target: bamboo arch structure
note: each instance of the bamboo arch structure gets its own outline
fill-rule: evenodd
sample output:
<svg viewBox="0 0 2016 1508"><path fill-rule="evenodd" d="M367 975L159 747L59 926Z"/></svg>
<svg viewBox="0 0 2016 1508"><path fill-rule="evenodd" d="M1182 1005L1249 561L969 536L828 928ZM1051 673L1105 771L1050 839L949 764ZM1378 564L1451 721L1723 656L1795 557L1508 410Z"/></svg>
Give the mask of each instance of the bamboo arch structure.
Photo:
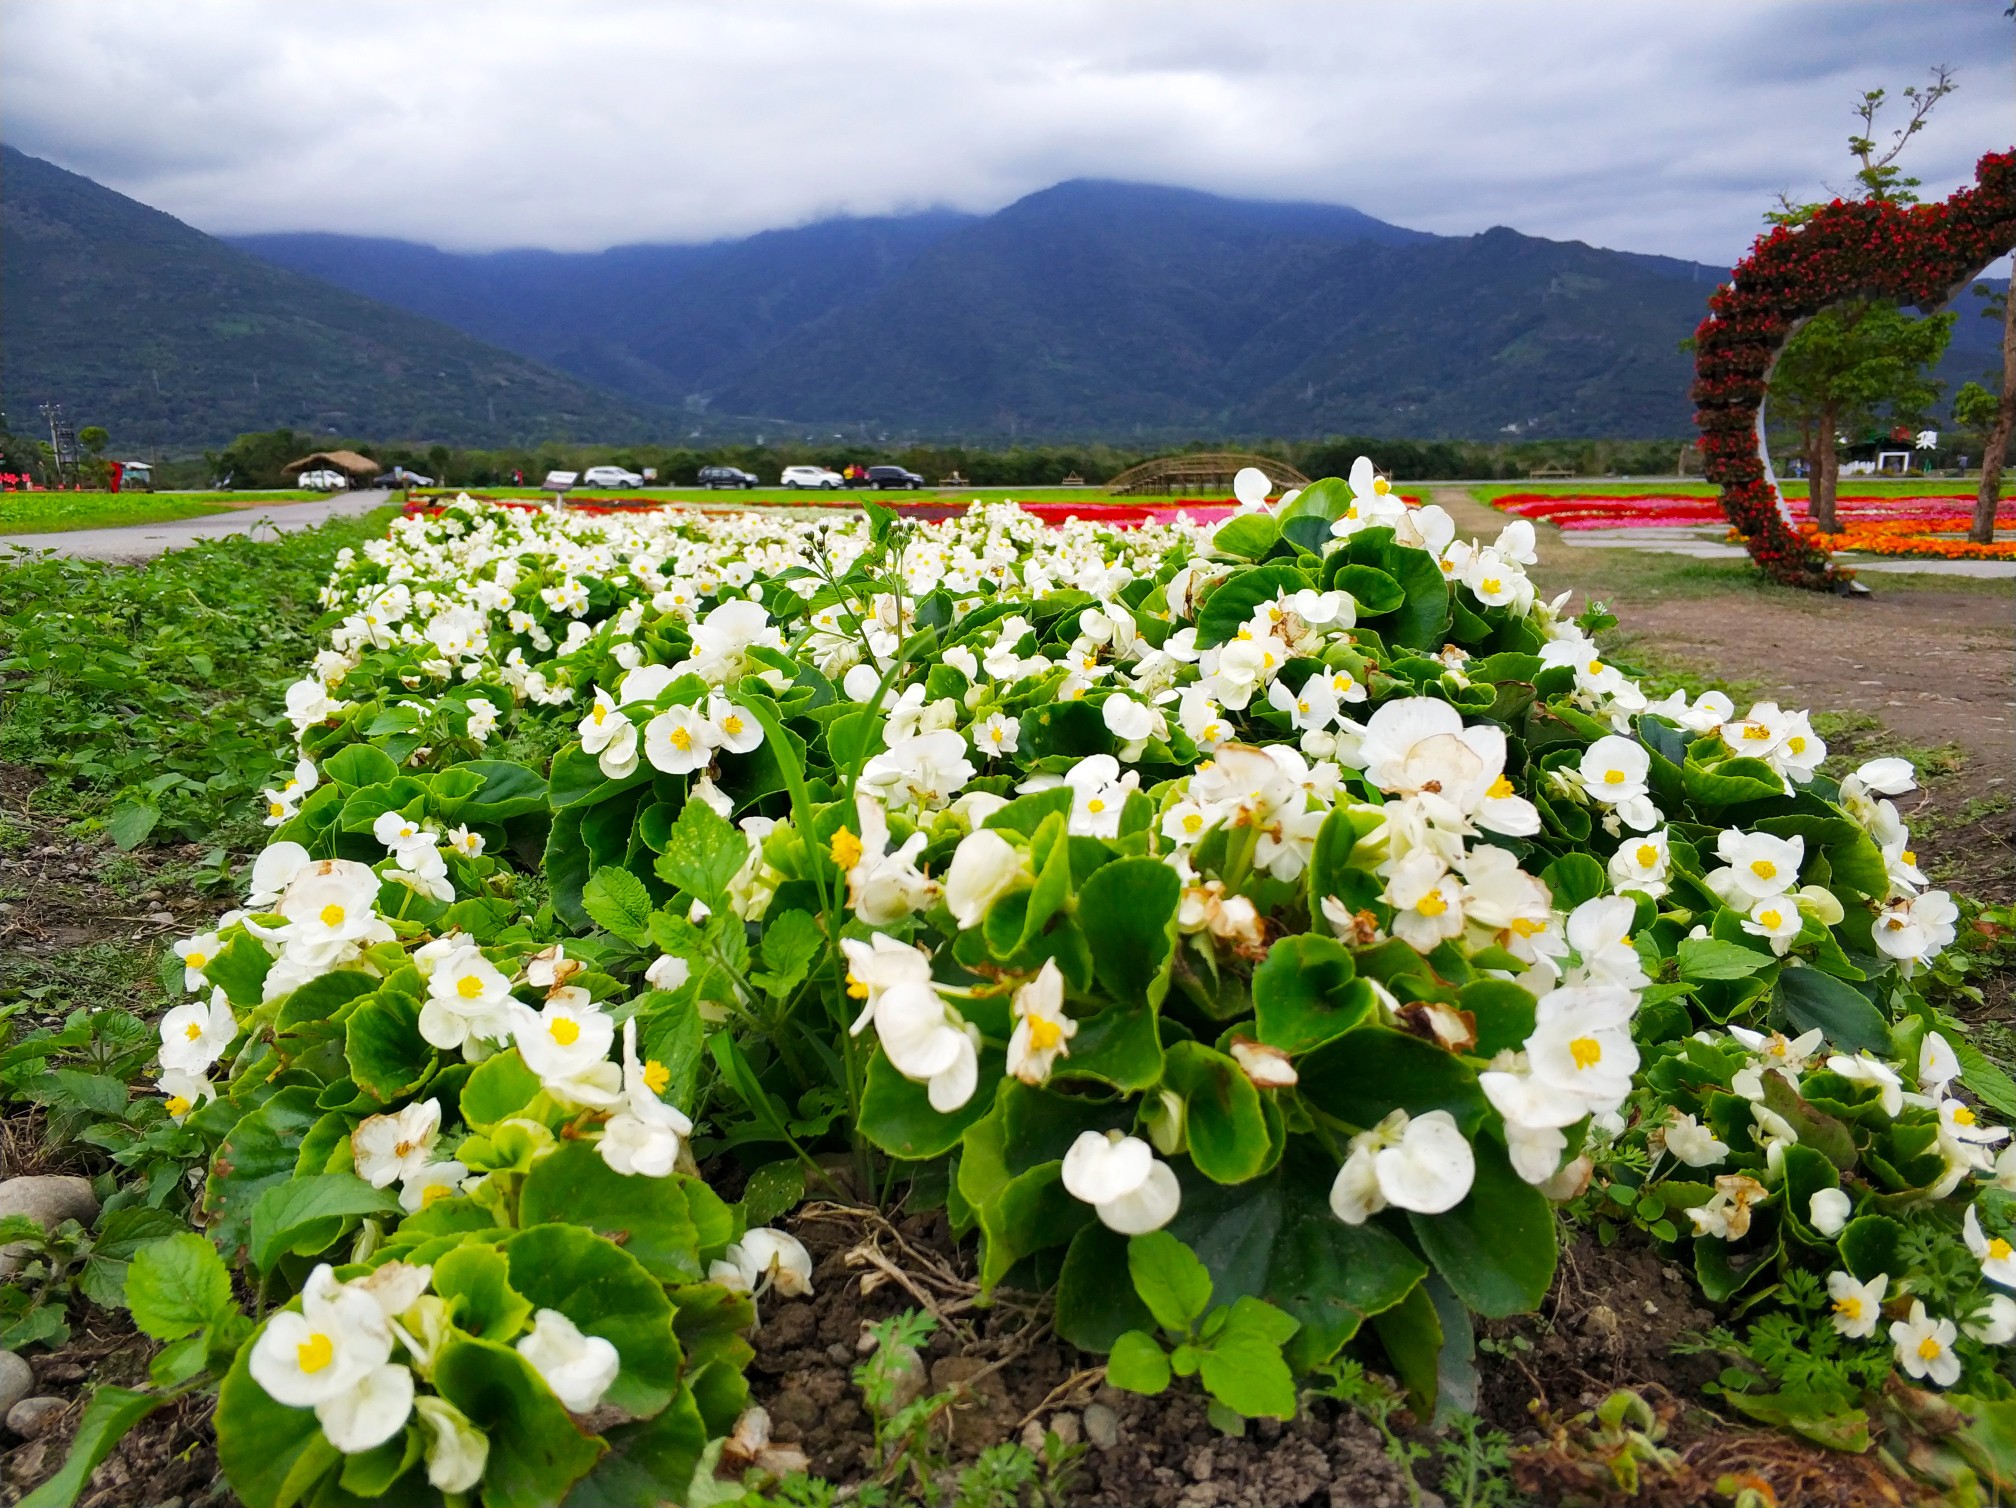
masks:
<svg viewBox="0 0 2016 1508"><path fill-rule="evenodd" d="M1248 466L1264 472L1276 489L1307 487L1311 480L1291 466L1268 456L1227 452L1206 452L1171 455L1148 461L1124 471L1109 482L1105 490L1114 495L1153 494L1174 494L1209 491L1229 492L1235 474Z"/></svg>

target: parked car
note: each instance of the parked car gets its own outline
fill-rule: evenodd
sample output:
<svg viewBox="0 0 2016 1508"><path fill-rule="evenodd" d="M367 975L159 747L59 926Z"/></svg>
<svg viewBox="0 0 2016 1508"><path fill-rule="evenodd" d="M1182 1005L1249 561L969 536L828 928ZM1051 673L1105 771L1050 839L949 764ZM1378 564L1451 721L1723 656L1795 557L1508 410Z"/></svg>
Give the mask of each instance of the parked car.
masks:
<svg viewBox="0 0 2016 1508"><path fill-rule="evenodd" d="M722 465L703 467L698 474L698 485L707 489L749 489L759 486L759 479L753 474L735 467Z"/></svg>
<svg viewBox="0 0 2016 1508"><path fill-rule="evenodd" d="M840 474L824 467L813 465L797 465L785 468L780 479L780 485L787 489L814 488L824 490L838 489L845 484Z"/></svg>
<svg viewBox="0 0 2016 1508"><path fill-rule="evenodd" d="M389 489L433 487L436 479L396 466L389 471L382 473L373 479L373 487Z"/></svg>
<svg viewBox="0 0 2016 1508"><path fill-rule="evenodd" d="M343 473L330 467L300 472L297 481L298 486L306 490L330 492L345 490L348 486L348 480Z"/></svg>
<svg viewBox="0 0 2016 1508"><path fill-rule="evenodd" d="M869 466L856 484L878 490L889 489L900 489L915 490L926 485L923 477L902 467L893 465Z"/></svg>
<svg viewBox="0 0 2016 1508"><path fill-rule="evenodd" d="M645 478L640 474L615 465L603 465L588 468L582 475L581 486L595 488L638 488L643 486Z"/></svg>

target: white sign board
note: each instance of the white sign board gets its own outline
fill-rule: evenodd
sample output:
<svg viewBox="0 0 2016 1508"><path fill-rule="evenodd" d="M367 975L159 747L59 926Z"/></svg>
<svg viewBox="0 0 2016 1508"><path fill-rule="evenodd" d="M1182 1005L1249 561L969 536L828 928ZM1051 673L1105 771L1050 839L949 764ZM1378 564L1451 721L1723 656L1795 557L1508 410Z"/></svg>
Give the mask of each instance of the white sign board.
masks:
<svg viewBox="0 0 2016 1508"><path fill-rule="evenodd" d="M567 491L577 484L579 477L579 472L555 470L547 473L541 489L558 493Z"/></svg>

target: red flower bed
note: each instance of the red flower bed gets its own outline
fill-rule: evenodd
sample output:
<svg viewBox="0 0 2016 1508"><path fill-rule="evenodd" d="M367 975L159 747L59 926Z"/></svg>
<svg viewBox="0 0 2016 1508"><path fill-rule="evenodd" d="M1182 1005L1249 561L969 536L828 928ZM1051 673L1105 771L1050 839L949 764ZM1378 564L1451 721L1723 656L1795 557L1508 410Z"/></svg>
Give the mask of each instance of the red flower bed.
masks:
<svg viewBox="0 0 2016 1508"><path fill-rule="evenodd" d="M1727 520L1721 504L1716 498L1675 494L1558 494L1512 493L1494 498L1494 506L1520 516L1550 522L1565 530L1716 524ZM1973 496L1960 493L1927 493L1908 496L1840 497L1837 501L1837 515L1844 524L1874 524L1914 526L1941 533L1949 522L1962 532L1973 511ZM1807 520L1808 500L1794 498L1785 501L1795 524Z"/></svg>
<svg viewBox="0 0 2016 1508"><path fill-rule="evenodd" d="M1836 201L1819 209L1803 227L1778 227L1760 239L1709 301L1710 315L1697 329L1695 398L1707 479L1720 487L1724 509L1759 564L1777 581L1822 589L1845 579L1816 535L1803 531L1766 474L1756 428L1772 364L1801 320L1855 296L1886 298L1934 309L1981 270L2016 245L2016 150L1985 154L1977 165L1977 183L1940 203L1904 205L1889 201Z"/></svg>

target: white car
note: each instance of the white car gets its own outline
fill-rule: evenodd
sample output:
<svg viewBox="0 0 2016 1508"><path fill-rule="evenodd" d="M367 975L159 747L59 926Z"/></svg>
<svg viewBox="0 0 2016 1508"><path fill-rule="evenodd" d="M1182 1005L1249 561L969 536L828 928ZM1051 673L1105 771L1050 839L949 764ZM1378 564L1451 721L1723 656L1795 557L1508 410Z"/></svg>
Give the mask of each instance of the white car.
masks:
<svg viewBox="0 0 2016 1508"><path fill-rule="evenodd" d="M593 488L638 488L643 486L645 478L640 474L612 465L590 467L582 474L581 486Z"/></svg>
<svg viewBox="0 0 2016 1508"><path fill-rule="evenodd" d="M784 468L779 483L785 489L802 489L807 488L825 490L840 489L844 484L844 479L837 473L826 468L814 465L797 465Z"/></svg>
<svg viewBox="0 0 2016 1508"><path fill-rule="evenodd" d="M299 474L296 484L302 489L315 491L332 492L347 489L348 481L344 474L334 469L325 468L306 471Z"/></svg>

